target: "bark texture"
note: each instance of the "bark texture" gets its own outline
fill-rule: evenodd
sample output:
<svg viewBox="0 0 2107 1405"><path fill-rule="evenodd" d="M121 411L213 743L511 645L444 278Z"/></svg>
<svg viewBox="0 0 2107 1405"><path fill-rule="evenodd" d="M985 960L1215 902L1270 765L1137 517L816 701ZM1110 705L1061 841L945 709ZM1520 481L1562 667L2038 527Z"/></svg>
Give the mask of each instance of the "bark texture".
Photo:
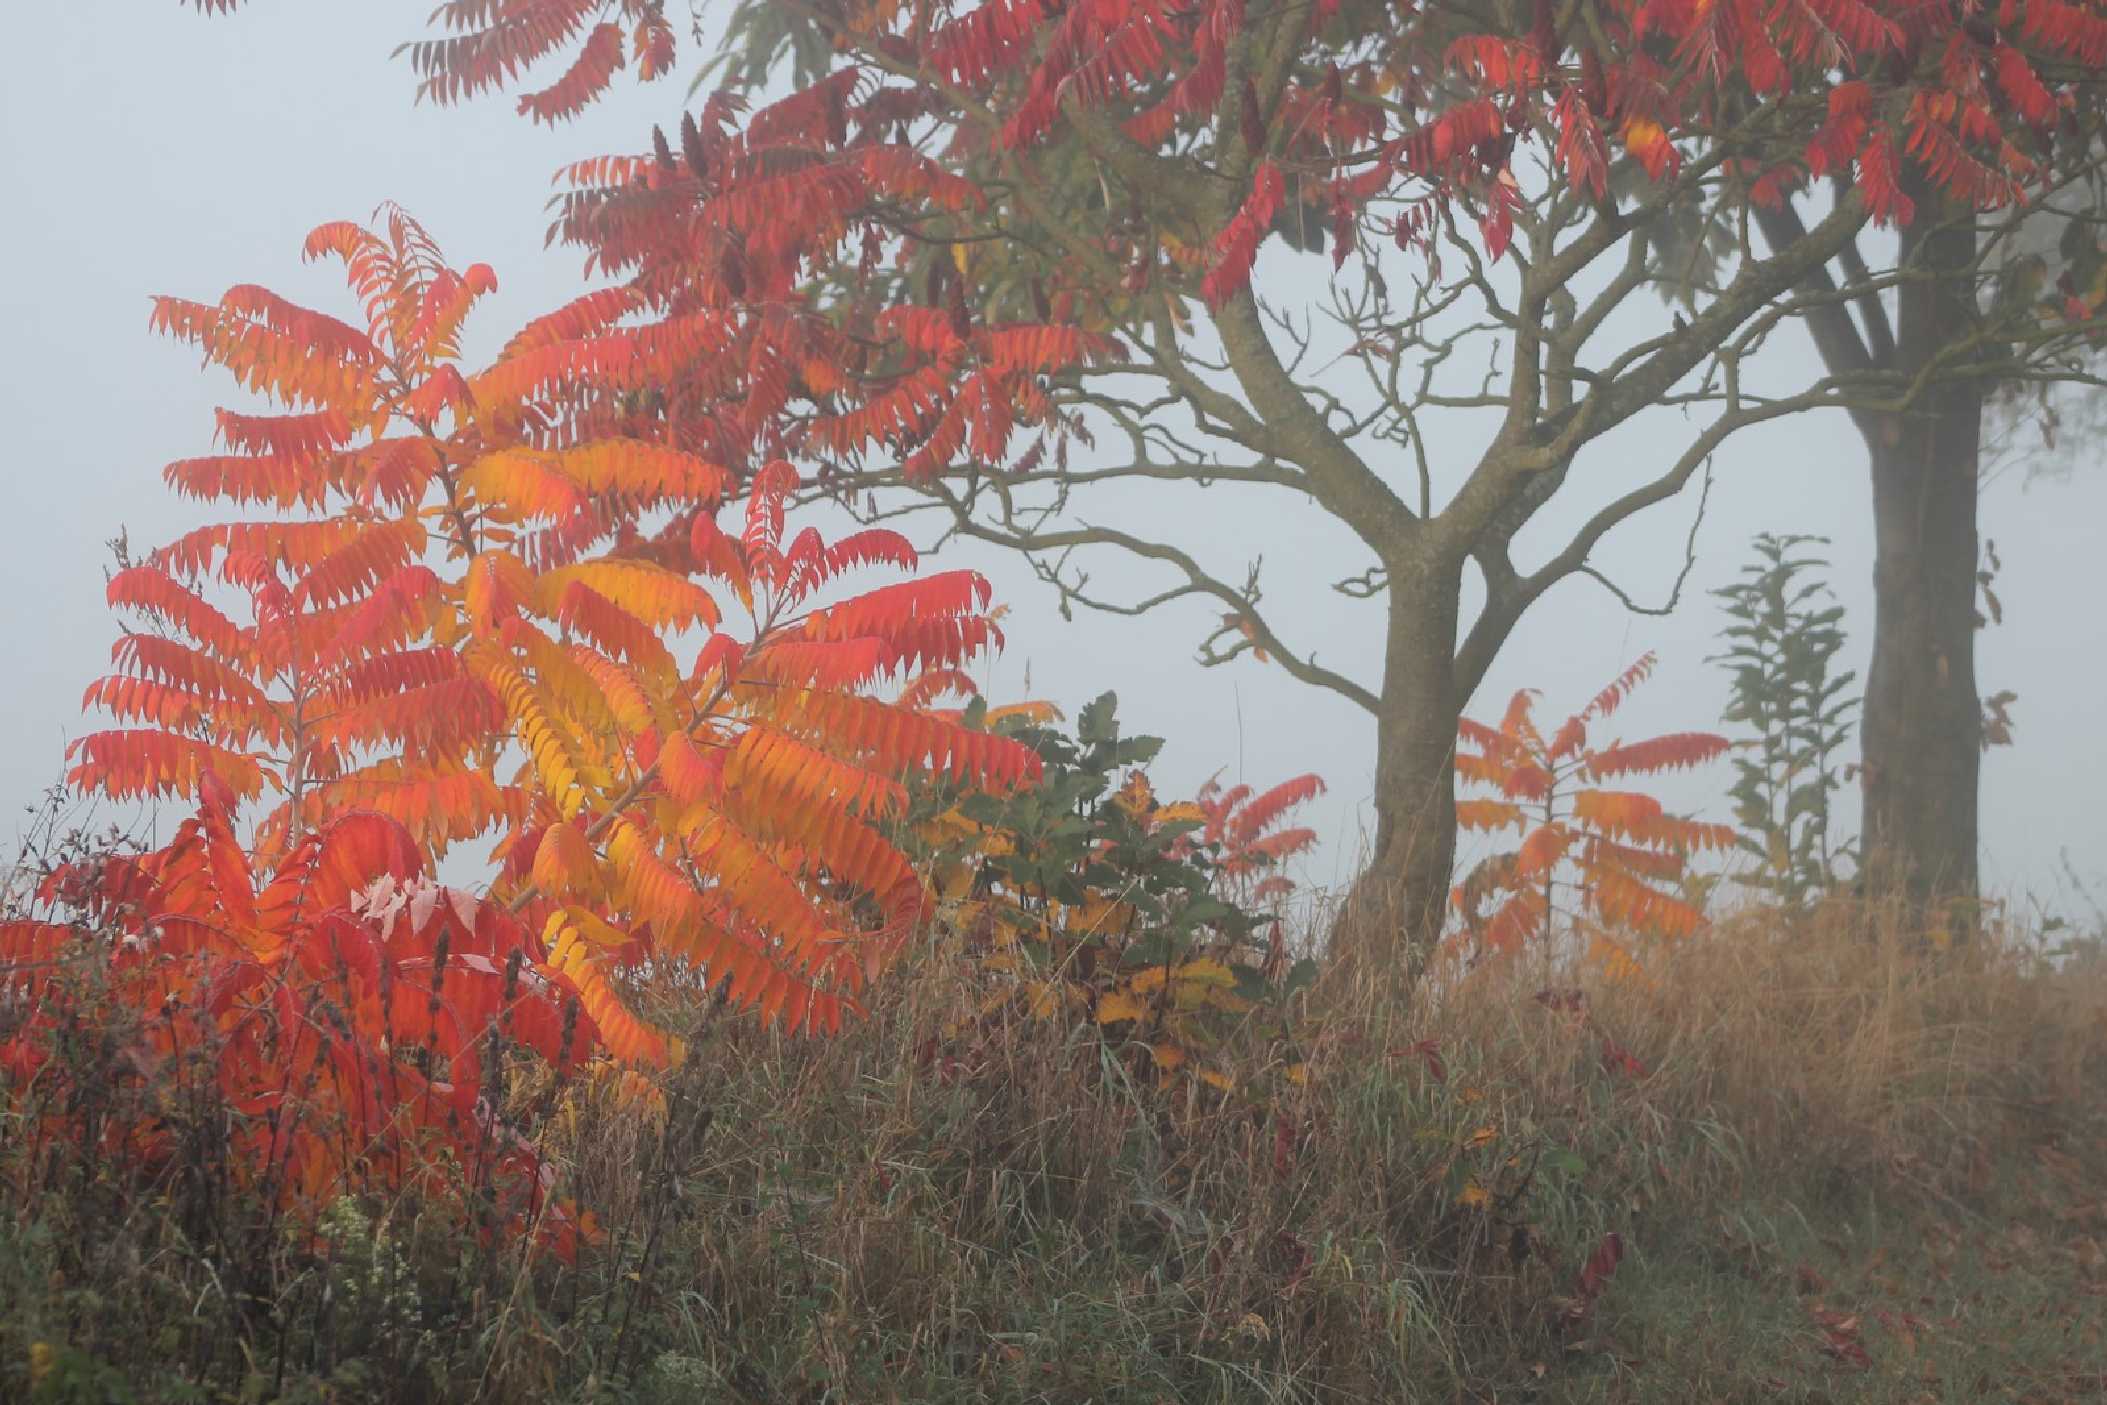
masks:
<svg viewBox="0 0 2107 1405"><path fill-rule="evenodd" d="M1457 719L1464 700L1457 695L1454 662L1460 600L1459 572L1442 564L1392 575L1390 587L1384 678L1377 711L1376 832L1372 861L1355 883L1347 914L1350 929L1366 952L1386 952L1404 981L1415 981L1440 937L1447 906L1456 842L1454 769Z"/></svg>
<svg viewBox="0 0 2107 1405"><path fill-rule="evenodd" d="M1974 666L1978 491L1984 387L1960 351L1977 332L1977 237L1970 211L1942 202L1918 173L1903 182L1916 205L1916 216L1902 231L1894 321L1875 298L1840 299L1826 270L1811 271L1801 289L1826 301L1810 313L1807 326L1830 373L1883 378L1909 398L1905 409L1854 408L1851 415L1869 451L1875 552L1873 640L1862 714L1863 869L1869 892L1905 895L1919 906L1954 898L1967 905L1976 897L1981 716ZM1795 211L1779 206L1757 212L1769 243L1782 251L1807 237Z"/></svg>
<svg viewBox="0 0 2107 1405"><path fill-rule="evenodd" d="M1862 722L1865 871L1875 891L1904 893L1917 902L1976 896L1981 717L1975 670L1978 477L1984 391L1975 379L1939 379L1910 411L1877 419L1869 433L1875 539L1875 623ZM1899 294L1895 369L1914 377L1973 330L1975 232L1964 214L1925 207L1903 237L1903 265L1934 277L1904 283Z"/></svg>

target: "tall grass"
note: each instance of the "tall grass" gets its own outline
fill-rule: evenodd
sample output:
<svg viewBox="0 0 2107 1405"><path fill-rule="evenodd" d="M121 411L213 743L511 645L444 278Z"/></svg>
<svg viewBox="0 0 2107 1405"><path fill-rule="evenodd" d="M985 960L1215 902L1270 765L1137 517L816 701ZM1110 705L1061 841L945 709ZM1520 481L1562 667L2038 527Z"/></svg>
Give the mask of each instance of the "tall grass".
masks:
<svg viewBox="0 0 2107 1405"><path fill-rule="evenodd" d="M832 1042L787 1041L669 987L650 998L693 1039L662 1118L603 1084L551 1099L542 1137L601 1231L573 1268L480 1242L415 1206L344 1203L312 1229L262 1229L256 1212L220 1207L239 1235L169 1212L181 1175L133 1185L101 1169L93 1202L65 1179L27 1179L13 1142L0 1143L7 1211L0 1244L0 1399L28 1397L33 1347L47 1399L1375 1401L1425 1399L2078 1399L2103 1382L2084 1335L2107 1281L2085 1248L2107 1238L2107 961L2055 961L2008 932L1940 952L1887 911L1834 904L1803 917L1745 911L1650 963L1643 982L1515 963L1441 974L1404 1001L1381 972L1340 961L1292 1007L1290 1040L1249 1033L1247 1091L1159 1077L1145 1051L1001 1001L1002 981L932 943L873 993L873 1016ZM1298 1082L1250 1066L1298 1048Z"/></svg>

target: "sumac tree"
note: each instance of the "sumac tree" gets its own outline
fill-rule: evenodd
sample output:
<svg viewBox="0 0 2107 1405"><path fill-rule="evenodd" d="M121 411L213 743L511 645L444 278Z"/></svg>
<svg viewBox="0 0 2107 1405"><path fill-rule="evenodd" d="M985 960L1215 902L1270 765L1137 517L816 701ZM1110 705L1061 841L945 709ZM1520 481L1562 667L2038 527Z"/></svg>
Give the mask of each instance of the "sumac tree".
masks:
<svg viewBox="0 0 2107 1405"><path fill-rule="evenodd" d="M1535 692L1517 691L1496 728L1466 718L1460 727L1459 774L1467 784L1495 792L1457 802L1459 822L1465 830L1512 831L1516 843L1476 864L1451 896L1475 955L1514 954L1532 942L1564 940L1614 972L1635 969L1642 955L1632 943L1686 939L1703 923L1703 911L1675 890L1693 853L1731 848L1737 837L1730 827L1670 814L1655 796L1622 787L1632 779L1705 764L1727 753L1728 739L1709 733L1669 733L1637 741L1590 744L1589 730L1613 715L1632 690L1651 674L1657 659L1648 653L1548 734L1534 721Z"/></svg>
<svg viewBox="0 0 2107 1405"><path fill-rule="evenodd" d="M462 840L493 838L501 864L490 897L533 931L528 954L580 992L613 1053L649 1065L678 1057L678 1043L625 1012L610 980L622 965L678 959L698 967L737 1004L798 1029L832 1030L925 907L925 884L889 835L909 774L937 770L965 785L1003 788L1037 775L1039 758L1023 745L869 693L881 681L968 687L959 668L1000 642L984 580L968 570L931 574L849 595L839 583L856 571L915 568L915 551L893 531L866 530L829 542L784 520L798 474L779 458L746 475L712 460L670 424L648 438L613 404L601 414L561 393L579 375L609 397L674 386L706 327L663 325L641 338L580 345L576 310L526 327L493 368L466 375L457 366L461 322L495 280L482 265L457 274L413 219L390 209L377 230L329 223L309 236L308 256L340 260L363 315L353 324L245 284L211 304L159 299L153 320L273 403L268 413L219 412L222 453L168 466L177 489L246 514L190 532L111 577L109 600L134 620L87 700L125 724L74 743L74 784L112 797L228 795L272 801L253 838L253 862L281 873L312 833L353 810L389 815L430 859ZM719 515L733 495L746 500L727 530Z"/></svg>

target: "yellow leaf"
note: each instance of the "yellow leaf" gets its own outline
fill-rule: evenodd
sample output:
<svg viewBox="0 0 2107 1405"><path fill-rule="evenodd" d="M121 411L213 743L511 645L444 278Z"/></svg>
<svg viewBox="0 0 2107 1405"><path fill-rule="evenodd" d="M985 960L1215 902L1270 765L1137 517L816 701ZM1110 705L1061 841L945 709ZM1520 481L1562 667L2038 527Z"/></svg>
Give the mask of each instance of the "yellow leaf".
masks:
<svg viewBox="0 0 2107 1405"><path fill-rule="evenodd" d="M1208 814L1198 805L1190 801L1183 801L1161 808L1152 818L1154 824L1158 826L1179 823L1206 823Z"/></svg>
<svg viewBox="0 0 2107 1405"><path fill-rule="evenodd" d="M1456 822L1460 828L1468 830L1491 830L1524 824L1524 818L1520 806L1510 801L1482 799L1466 799L1457 801L1455 806Z"/></svg>
<svg viewBox="0 0 2107 1405"><path fill-rule="evenodd" d="M981 832L981 826L962 815L958 810L953 809L936 816L916 826L919 835L933 846L973 837Z"/></svg>
<svg viewBox="0 0 2107 1405"><path fill-rule="evenodd" d="M991 708L986 715L986 722L991 726L1008 719L1018 719L1034 724L1043 725L1062 720L1064 715L1056 705L1043 701L1028 701Z"/></svg>
<svg viewBox="0 0 2107 1405"><path fill-rule="evenodd" d="M1644 118L1631 120L1622 134L1623 142L1627 150L1636 154L1656 144L1666 136L1660 124Z"/></svg>
<svg viewBox="0 0 2107 1405"><path fill-rule="evenodd" d="M38 1386L52 1370L56 1362L57 1352L49 1342L39 1341L31 1344L28 1351L29 1379L32 1387Z"/></svg>
<svg viewBox="0 0 2107 1405"><path fill-rule="evenodd" d="M1486 1125L1478 1128L1472 1132L1465 1142L1466 1148L1475 1149L1484 1147L1497 1139L1497 1131L1492 1125Z"/></svg>
<svg viewBox="0 0 2107 1405"><path fill-rule="evenodd" d="M1201 984L1221 989L1233 988L1236 983L1236 976L1233 970L1222 962L1209 958L1198 958L1181 964L1175 970L1175 978L1183 985Z"/></svg>
<svg viewBox="0 0 2107 1405"><path fill-rule="evenodd" d="M1128 930L1133 913L1130 906L1105 896L1093 894L1079 909L1071 909L1067 929L1072 933L1093 935L1122 934Z"/></svg>
<svg viewBox="0 0 2107 1405"><path fill-rule="evenodd" d="M1106 1025L1145 1018L1148 1013L1148 1007L1142 999L1127 991L1116 990L1106 992L1098 998L1095 1017L1098 1024Z"/></svg>
<svg viewBox="0 0 2107 1405"><path fill-rule="evenodd" d="M1284 1075L1290 1083L1299 1086L1306 1085L1308 1080L1308 1071L1306 1063L1297 1063L1288 1066L1284 1071Z"/></svg>
<svg viewBox="0 0 2107 1405"><path fill-rule="evenodd" d="M1649 986L1653 984L1637 960L1624 945L1605 935L1597 933L1590 944L1589 958L1603 967L1606 976L1611 980Z"/></svg>
<svg viewBox="0 0 2107 1405"><path fill-rule="evenodd" d="M933 876L938 897L947 901L964 899L971 891L975 875L967 864L955 863L940 866Z"/></svg>
<svg viewBox="0 0 2107 1405"><path fill-rule="evenodd" d="M1203 1068L1195 1071L1195 1076L1201 1081L1224 1092L1234 1091L1234 1080L1230 1076L1214 1069Z"/></svg>
<svg viewBox="0 0 2107 1405"><path fill-rule="evenodd" d="M1130 988L1139 991L1152 991L1162 986L1168 978L1182 987L1192 987L1199 991L1209 988L1223 990L1232 989L1236 984L1236 975L1230 967L1213 958L1195 958L1168 969L1161 966L1151 966L1136 973L1128 982Z"/></svg>
<svg viewBox="0 0 2107 1405"><path fill-rule="evenodd" d="M1187 1056L1184 1050L1175 1044L1165 1041L1158 1041L1150 1047L1155 1066L1166 1071L1175 1069L1187 1063Z"/></svg>
<svg viewBox="0 0 2107 1405"><path fill-rule="evenodd" d="M568 905L550 918L552 929L559 924L569 925L581 936L602 948L617 949L630 945L634 939L630 934L620 931L587 909L574 905ZM550 933L545 933L545 942Z"/></svg>
<svg viewBox="0 0 2107 1405"><path fill-rule="evenodd" d="M1487 1189L1473 1181L1459 1191L1456 1198L1458 1204L1472 1209L1484 1209L1490 1205L1492 1197Z"/></svg>
<svg viewBox="0 0 2107 1405"><path fill-rule="evenodd" d="M1135 769L1111 801L1115 807L1135 819L1140 819L1154 810L1157 802L1151 785L1145 773Z"/></svg>
<svg viewBox="0 0 2107 1405"><path fill-rule="evenodd" d="M1080 1003L1081 993L1074 987L1062 982L1032 982L1026 987L1030 993L1029 1011L1033 1018L1046 1019L1060 1016L1068 1005Z"/></svg>

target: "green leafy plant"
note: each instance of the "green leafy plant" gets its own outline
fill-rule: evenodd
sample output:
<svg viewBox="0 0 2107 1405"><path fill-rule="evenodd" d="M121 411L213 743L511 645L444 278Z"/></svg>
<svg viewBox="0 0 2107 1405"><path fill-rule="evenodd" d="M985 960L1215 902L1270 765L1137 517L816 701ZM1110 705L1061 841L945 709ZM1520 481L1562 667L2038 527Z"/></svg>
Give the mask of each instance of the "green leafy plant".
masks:
<svg viewBox="0 0 2107 1405"><path fill-rule="evenodd" d="M930 855L945 924L978 961L1014 982L995 993L988 1012L1019 1001L1038 1016L1086 1019L1141 1047L1165 1076L1184 1068L1216 1086L1232 1086L1238 1074L1209 1062L1227 1020L1279 1005L1315 974L1314 963L1289 959L1274 904L1293 887L1281 865L1314 842L1314 832L1285 824L1293 810L1323 789L1317 776L1303 775L1261 792L1209 784L1194 801L1160 803L1144 769L1162 748L1161 738L1122 735L1109 691L1080 710L1072 737L1053 727L1050 708L1029 707L993 714L978 702L963 715L968 724L994 725L1033 748L1043 763L1041 784L1001 795L930 789L922 795L918 832Z"/></svg>
<svg viewBox="0 0 2107 1405"><path fill-rule="evenodd" d="M1844 641L1843 610L1822 576L1828 564L1818 552L1826 537L1763 533L1754 538L1755 557L1735 584L1717 591L1731 622L1720 633L1727 647L1712 659L1728 669L1733 697L1722 719L1754 730L1736 749L1737 780L1731 791L1742 844L1760 863L1743 881L1797 906L1834 888L1854 860L1853 844L1837 837L1833 798L1847 776L1843 758L1860 700L1848 691L1858 675L1837 667Z"/></svg>

